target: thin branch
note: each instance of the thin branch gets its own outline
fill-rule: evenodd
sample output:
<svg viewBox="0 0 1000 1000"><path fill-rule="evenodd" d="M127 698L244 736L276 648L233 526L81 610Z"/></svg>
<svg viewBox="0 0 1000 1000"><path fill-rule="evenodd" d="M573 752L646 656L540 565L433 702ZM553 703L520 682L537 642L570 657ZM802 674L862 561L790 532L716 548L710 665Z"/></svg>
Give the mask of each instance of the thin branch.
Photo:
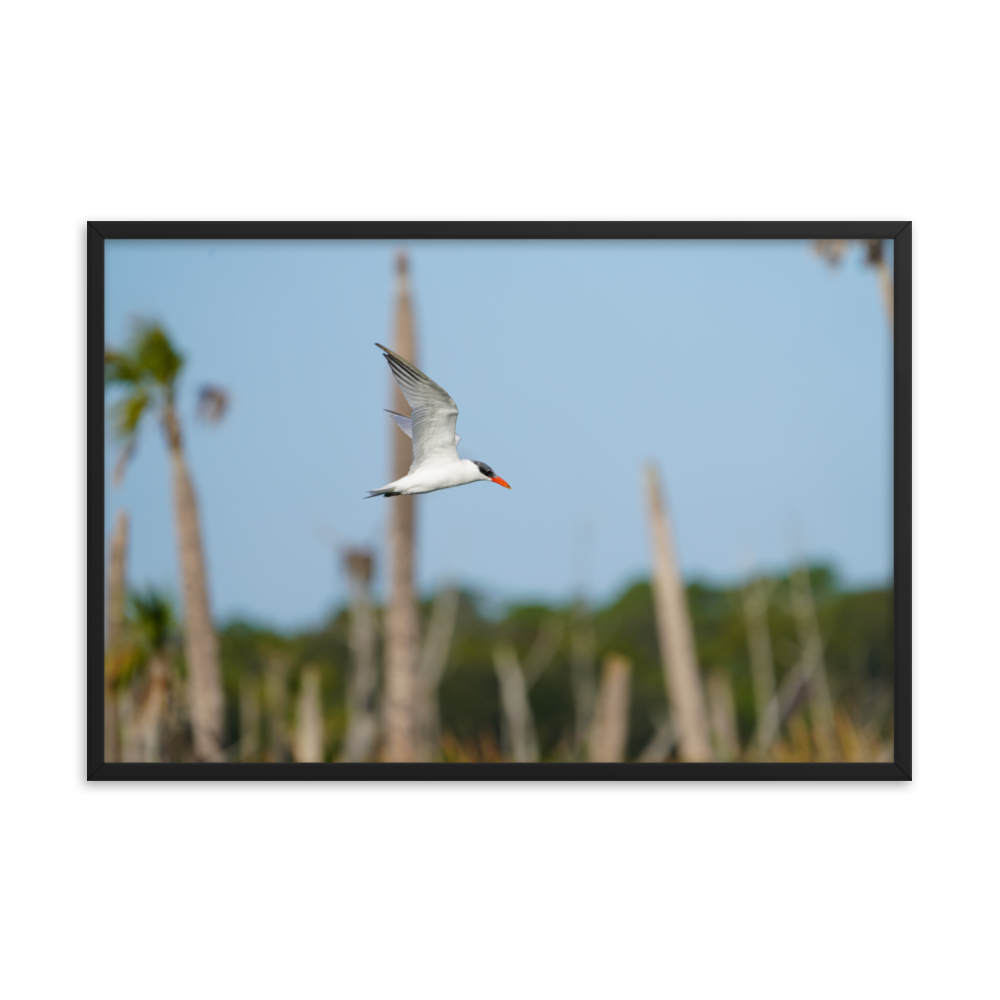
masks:
<svg viewBox="0 0 1000 1000"><path fill-rule="evenodd" d="M551 664L560 646L565 628L565 624L558 618L553 616L542 625L524 660L524 668L526 686L529 691L540 677Z"/></svg>

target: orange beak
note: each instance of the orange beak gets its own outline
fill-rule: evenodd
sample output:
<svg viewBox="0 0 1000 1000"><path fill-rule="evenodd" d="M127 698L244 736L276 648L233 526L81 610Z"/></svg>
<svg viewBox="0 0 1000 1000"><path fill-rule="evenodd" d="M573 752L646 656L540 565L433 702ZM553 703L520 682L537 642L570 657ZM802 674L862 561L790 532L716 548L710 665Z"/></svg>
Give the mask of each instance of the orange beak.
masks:
<svg viewBox="0 0 1000 1000"><path fill-rule="evenodd" d="M492 481L506 488L511 489L508 483L499 477L492 477Z"/></svg>

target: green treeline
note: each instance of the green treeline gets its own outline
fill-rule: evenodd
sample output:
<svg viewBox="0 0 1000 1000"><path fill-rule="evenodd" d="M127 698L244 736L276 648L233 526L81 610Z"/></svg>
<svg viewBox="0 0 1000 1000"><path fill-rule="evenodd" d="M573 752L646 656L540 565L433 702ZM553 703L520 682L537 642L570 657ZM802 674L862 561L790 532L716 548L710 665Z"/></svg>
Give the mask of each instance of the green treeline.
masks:
<svg viewBox="0 0 1000 1000"><path fill-rule="evenodd" d="M582 759L574 741L573 656L589 657L595 677L606 654L623 654L632 664L626 761L638 758L667 714L664 679L650 583L640 580L604 607L516 605L491 618L482 597L462 590L446 667L438 692L441 737L440 760L504 759L502 711L493 654L498 644L510 644L523 663L545 629L558 636L553 654L529 693L541 760ZM347 730L347 685L351 666L349 609L344 607L318 629L282 634L259 623L231 622L220 629L220 653L227 710L227 745L249 738L235 757L246 760L292 759L297 700L304 670L318 669L323 717L323 759L337 761ZM830 567L812 566L808 571L823 647L823 660L834 705L874 739L889 741L892 703L892 589L853 591L842 589ZM757 723L742 586L727 588L696 582L686 586L693 627L702 674L723 673L731 684L740 747L749 745ZM790 577L771 577L766 613L776 682L779 687L800 658L801 646L790 596ZM427 632L433 601L420 603L422 634Z"/></svg>

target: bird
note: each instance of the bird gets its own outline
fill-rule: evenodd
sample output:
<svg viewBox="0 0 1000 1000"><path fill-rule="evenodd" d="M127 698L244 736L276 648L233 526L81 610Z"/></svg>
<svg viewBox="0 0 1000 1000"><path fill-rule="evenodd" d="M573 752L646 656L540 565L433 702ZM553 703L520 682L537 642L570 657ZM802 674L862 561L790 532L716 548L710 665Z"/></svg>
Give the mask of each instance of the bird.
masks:
<svg viewBox="0 0 1000 1000"><path fill-rule="evenodd" d="M386 410L413 442L413 460L407 475L379 489L368 491L367 498L378 496L390 497L426 493L476 482L491 481L510 490L510 485L496 474L485 462L459 458L456 446L460 439L455 430L458 413L457 404L445 390L401 356L380 344L376 343L386 359L403 395L412 408L411 417Z"/></svg>

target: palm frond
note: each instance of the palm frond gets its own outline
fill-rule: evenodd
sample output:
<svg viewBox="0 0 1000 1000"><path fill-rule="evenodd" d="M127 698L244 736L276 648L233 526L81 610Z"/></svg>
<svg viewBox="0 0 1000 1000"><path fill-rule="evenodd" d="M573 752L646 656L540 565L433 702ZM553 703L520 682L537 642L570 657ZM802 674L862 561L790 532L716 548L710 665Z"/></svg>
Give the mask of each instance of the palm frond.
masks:
<svg viewBox="0 0 1000 1000"><path fill-rule="evenodd" d="M184 358L174 347L168 335L158 323L138 323L133 333L129 353L142 376L169 393L184 364Z"/></svg>
<svg viewBox="0 0 1000 1000"><path fill-rule="evenodd" d="M178 623L173 601L169 594L154 587L149 587L143 590L136 590L129 593L127 617L130 630L136 642L150 655L163 650L175 639L178 631Z"/></svg>
<svg viewBox="0 0 1000 1000"><path fill-rule="evenodd" d="M104 358L104 377L105 385L133 385L140 381L140 373L133 359L119 351L106 347Z"/></svg>
<svg viewBox="0 0 1000 1000"><path fill-rule="evenodd" d="M149 390L143 387L137 389L118 402L112 409L111 413L112 431L115 438L121 441L127 441L135 435L140 422L150 403L151 399Z"/></svg>

